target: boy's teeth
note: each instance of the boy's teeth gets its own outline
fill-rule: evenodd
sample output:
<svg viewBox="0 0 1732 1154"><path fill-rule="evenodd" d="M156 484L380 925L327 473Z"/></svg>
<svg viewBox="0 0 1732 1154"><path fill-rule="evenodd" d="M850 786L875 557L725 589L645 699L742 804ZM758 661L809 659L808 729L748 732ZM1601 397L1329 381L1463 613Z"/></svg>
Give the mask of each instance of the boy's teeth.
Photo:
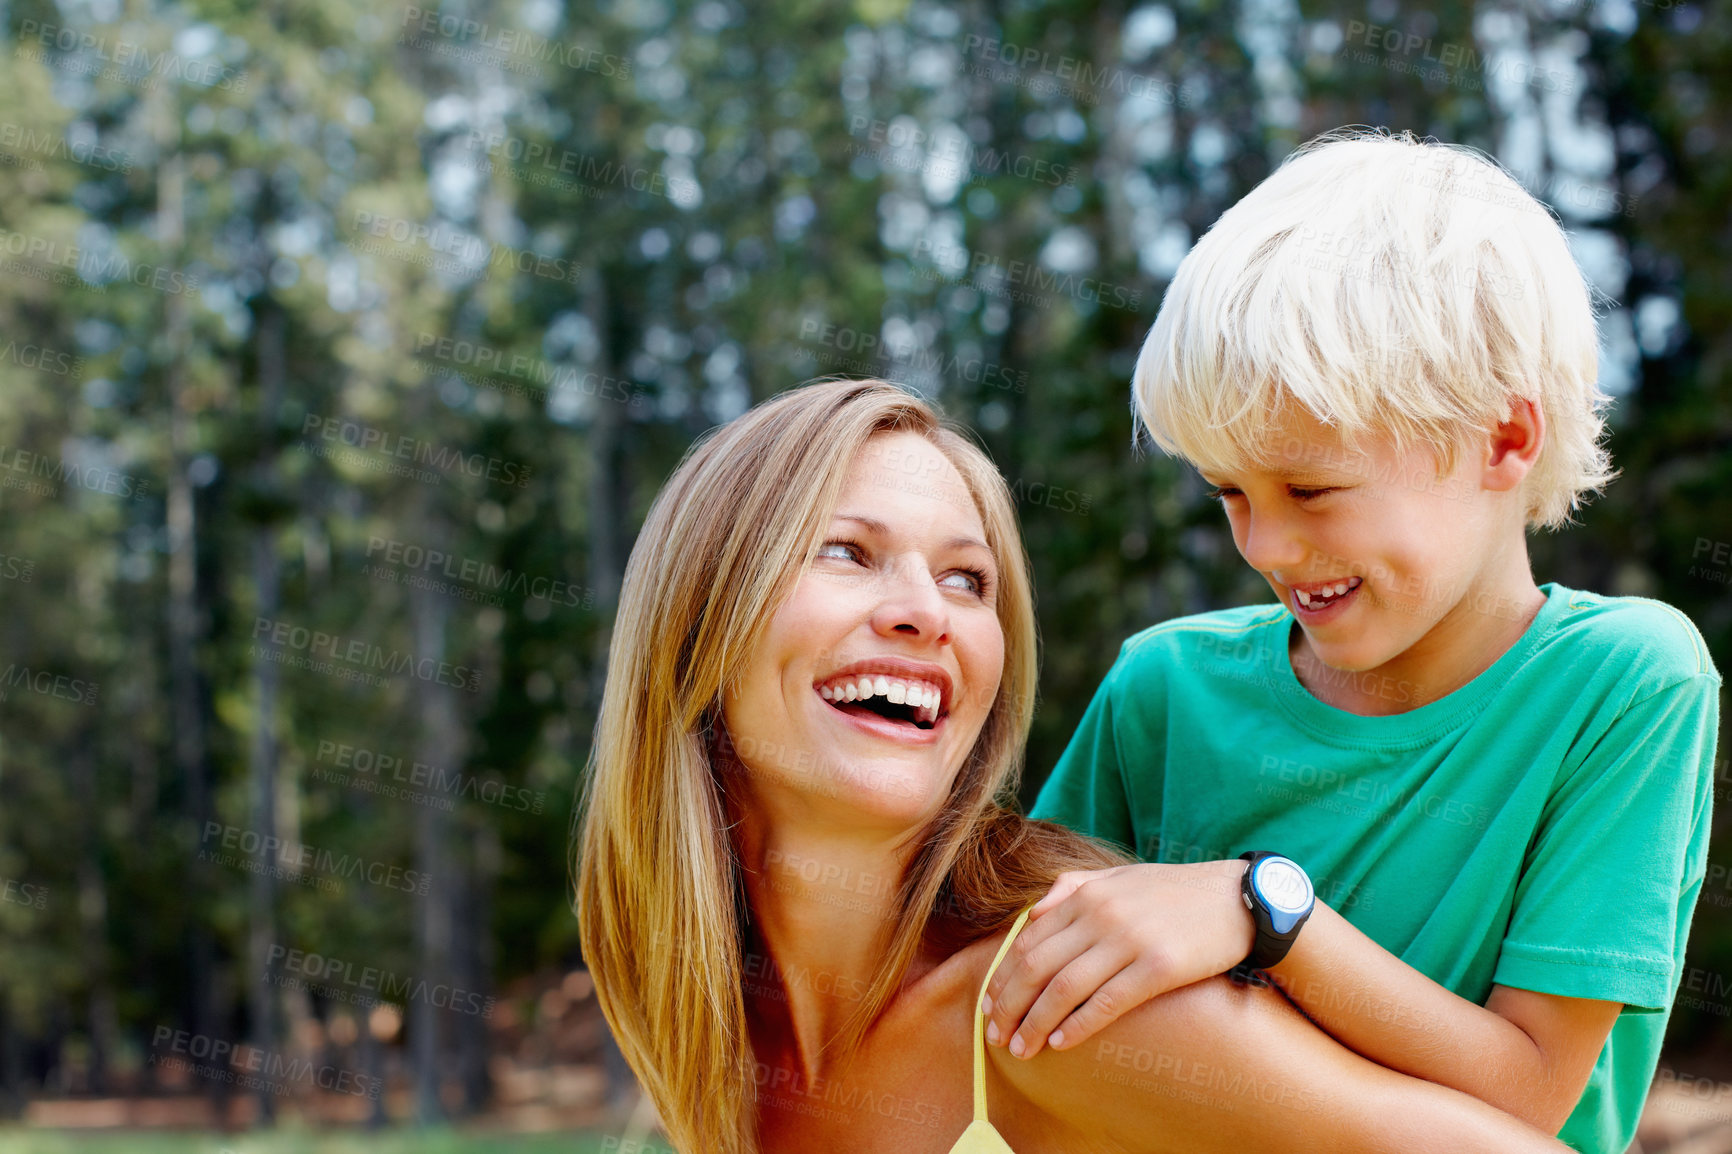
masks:
<svg viewBox="0 0 1732 1154"><path fill-rule="evenodd" d="M1294 589L1294 598L1307 608L1334 600L1361 586L1359 577L1350 577L1346 580L1339 580L1330 586L1324 586L1315 593L1307 593L1302 589Z"/></svg>

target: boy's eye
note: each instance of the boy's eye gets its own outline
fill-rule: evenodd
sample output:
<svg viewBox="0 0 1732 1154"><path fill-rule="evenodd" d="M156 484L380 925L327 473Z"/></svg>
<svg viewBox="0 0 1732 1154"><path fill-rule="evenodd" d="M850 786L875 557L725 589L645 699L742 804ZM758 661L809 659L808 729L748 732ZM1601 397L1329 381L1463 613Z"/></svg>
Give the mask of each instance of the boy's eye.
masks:
<svg viewBox="0 0 1732 1154"><path fill-rule="evenodd" d="M1226 498L1240 495L1240 490L1236 488L1225 486L1218 486L1211 489L1207 495L1208 499L1214 500Z"/></svg>
<svg viewBox="0 0 1732 1154"><path fill-rule="evenodd" d="M1334 491L1333 487L1310 488L1290 487L1290 492L1293 497L1299 500L1304 501L1312 499Z"/></svg>

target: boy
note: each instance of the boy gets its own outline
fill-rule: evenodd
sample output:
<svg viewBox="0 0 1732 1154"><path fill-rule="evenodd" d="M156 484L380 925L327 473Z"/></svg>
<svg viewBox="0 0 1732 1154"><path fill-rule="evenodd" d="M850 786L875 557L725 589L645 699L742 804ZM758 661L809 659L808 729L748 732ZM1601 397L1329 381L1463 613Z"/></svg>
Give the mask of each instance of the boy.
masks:
<svg viewBox="0 0 1732 1154"><path fill-rule="evenodd" d="M1720 677L1692 623L1661 602L1534 585L1525 530L1564 525L1582 496L1610 480L1596 380L1596 335L1587 288L1553 219L1499 169L1464 149L1375 135L1325 138L1299 152L1218 221L1180 266L1135 368L1135 409L1157 444L1193 463L1223 503L1238 550L1280 600L1158 624L1127 640L1031 813L1125 845L1151 864L1063 877L1041 904L988 989L989 1039L1027 1058L1044 1043L1068 1049L1141 1000L1224 971L1272 981L1330 1035L1379 1064L1468 1092L1587 1151L1621 1154L1632 1138L1655 1066L1705 868ZM1246 851L1274 851L1291 901L1250 883Z"/></svg>

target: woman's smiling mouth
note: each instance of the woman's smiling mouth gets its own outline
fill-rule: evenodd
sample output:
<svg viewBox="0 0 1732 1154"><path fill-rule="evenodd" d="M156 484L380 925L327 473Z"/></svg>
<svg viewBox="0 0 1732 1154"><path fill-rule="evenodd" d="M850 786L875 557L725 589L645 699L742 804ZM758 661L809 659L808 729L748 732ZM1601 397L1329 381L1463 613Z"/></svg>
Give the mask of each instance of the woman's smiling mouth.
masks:
<svg viewBox="0 0 1732 1154"><path fill-rule="evenodd" d="M887 659L858 662L819 680L815 685L820 696L836 710L856 720L875 722L868 727L877 732L887 725L900 732L898 736L911 736L910 730L928 734L943 722L951 709L951 680L941 666Z"/></svg>

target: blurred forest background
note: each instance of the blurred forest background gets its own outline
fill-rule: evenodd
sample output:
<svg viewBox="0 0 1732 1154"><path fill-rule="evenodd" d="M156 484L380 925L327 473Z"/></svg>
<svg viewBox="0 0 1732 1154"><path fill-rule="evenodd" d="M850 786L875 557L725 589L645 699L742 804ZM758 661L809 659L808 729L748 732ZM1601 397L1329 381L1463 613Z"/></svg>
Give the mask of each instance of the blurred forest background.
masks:
<svg viewBox="0 0 1732 1154"><path fill-rule="evenodd" d="M409 5L309 0L12 0L0 12L0 407L0 1112L18 1145L63 1128L418 1123L642 1135L630 1085L595 1010L568 901L569 835L623 562L649 502L693 438L775 392L822 374L884 375L919 390L976 431L1015 488L1036 573L1045 665L1024 798L1032 798L1125 636L1164 617L1269 598L1189 470L1133 448L1127 381L1169 276L1201 231L1311 134L1366 123L1482 147L1556 211L1602 298L1603 386L1617 396L1612 451L1624 474L1572 529L1534 540L1537 579L1668 600L1697 622L1723 671L1732 658L1732 9L1690 0L1186 0L1134 5L1043 0L598 0ZM1732 849L1721 820L1661 1076L1680 1104L1649 1109L1647 1149L1732 1123Z"/></svg>

